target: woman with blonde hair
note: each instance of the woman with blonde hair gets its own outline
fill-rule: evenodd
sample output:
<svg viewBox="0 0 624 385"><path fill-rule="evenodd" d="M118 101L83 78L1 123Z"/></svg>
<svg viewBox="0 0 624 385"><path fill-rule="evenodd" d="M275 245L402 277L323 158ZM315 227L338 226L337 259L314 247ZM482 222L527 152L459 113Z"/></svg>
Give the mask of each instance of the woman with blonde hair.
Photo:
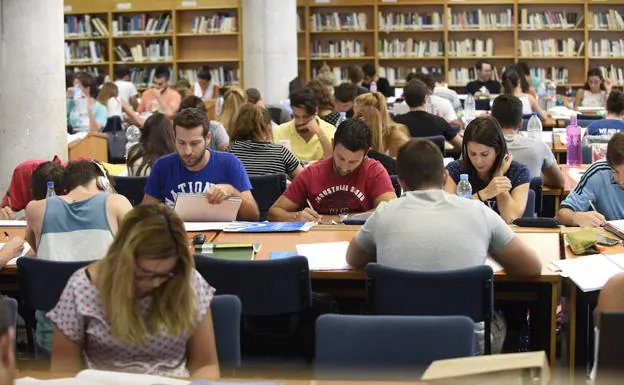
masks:
<svg viewBox="0 0 624 385"><path fill-rule="evenodd" d="M238 87L231 87L225 92L224 96L223 105L220 114L217 119L219 121L224 125L229 136L232 137L233 128L240 109L245 104L247 99L245 91Z"/></svg>
<svg viewBox="0 0 624 385"><path fill-rule="evenodd" d="M116 84L112 82L106 82L101 87L96 98L98 102L107 107L107 117L117 116L122 117L122 107L121 102L118 95L118 88Z"/></svg>
<svg viewBox="0 0 624 385"><path fill-rule="evenodd" d="M332 99L332 95L328 91L326 87L318 80L313 80L308 83L308 87L313 90L315 95L319 102L318 111L318 116L325 121L337 127L341 121L341 116L339 112L335 111L334 106Z"/></svg>
<svg viewBox="0 0 624 385"><path fill-rule="evenodd" d="M161 375L165 376L215 378L220 377L210 305L215 291L194 268L194 260L190 251L183 221L170 209L162 204L139 205L127 214L105 258L75 272L69 280L55 308L47 314L55 326L51 365L53 371L77 372L85 367L96 369Z"/></svg>
<svg viewBox="0 0 624 385"><path fill-rule="evenodd" d="M393 121L390 117L387 107L385 97L379 92L363 94L357 97L354 102L354 117L359 117L367 123L373 133L373 147L376 140L378 144L374 149L379 152L390 156L396 158L399 148L409 140L409 135L406 127ZM375 109L379 114L378 119L369 109L361 113L359 112L367 107Z"/></svg>

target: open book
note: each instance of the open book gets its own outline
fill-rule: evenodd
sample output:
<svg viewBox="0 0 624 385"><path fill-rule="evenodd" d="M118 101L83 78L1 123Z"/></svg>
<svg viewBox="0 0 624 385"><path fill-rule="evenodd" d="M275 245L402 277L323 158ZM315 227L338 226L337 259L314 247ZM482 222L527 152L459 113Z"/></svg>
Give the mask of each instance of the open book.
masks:
<svg viewBox="0 0 624 385"><path fill-rule="evenodd" d="M555 261L551 262L561 271L562 275L568 276L576 285L580 289L584 292L588 292L600 290L609 279L615 275L624 271L624 254L595 254L586 256Z"/></svg>
<svg viewBox="0 0 624 385"><path fill-rule="evenodd" d="M176 200L174 210L184 221L191 222L230 222L235 220L242 202L241 197L231 197L227 198L221 203L217 205L210 204L206 198L206 194L178 193Z"/></svg>
<svg viewBox="0 0 624 385"><path fill-rule="evenodd" d="M605 229L606 230L624 240L624 220L614 220L612 221L607 221L604 227Z"/></svg>

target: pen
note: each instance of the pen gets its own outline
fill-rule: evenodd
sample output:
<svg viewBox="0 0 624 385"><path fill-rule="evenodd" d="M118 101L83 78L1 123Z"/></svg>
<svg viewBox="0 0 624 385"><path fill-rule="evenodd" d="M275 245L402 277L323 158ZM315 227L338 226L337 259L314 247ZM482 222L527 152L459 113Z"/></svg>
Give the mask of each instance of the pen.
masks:
<svg viewBox="0 0 624 385"><path fill-rule="evenodd" d="M592 201L590 200L589 199L589 204L593 210L593 211L598 212L598 211L595 207Z"/></svg>
<svg viewBox="0 0 624 385"><path fill-rule="evenodd" d="M10 237L8 233L5 231L4 230L4 234L8 240L9 236Z"/></svg>
<svg viewBox="0 0 624 385"><path fill-rule="evenodd" d="M306 202L309 208L313 208L313 207L310 201L308 201L310 200L306 198Z"/></svg>

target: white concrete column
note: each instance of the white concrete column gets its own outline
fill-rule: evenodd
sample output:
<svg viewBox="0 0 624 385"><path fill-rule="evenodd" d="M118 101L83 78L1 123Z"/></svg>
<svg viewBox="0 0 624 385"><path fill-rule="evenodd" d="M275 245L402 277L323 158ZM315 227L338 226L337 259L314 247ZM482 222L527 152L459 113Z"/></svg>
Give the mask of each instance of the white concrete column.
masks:
<svg viewBox="0 0 624 385"><path fill-rule="evenodd" d="M67 154L64 53L63 0L0 0L0 192L2 197L8 186L11 173L15 166L25 160L32 159L51 159L56 154L66 160Z"/></svg>
<svg viewBox="0 0 624 385"><path fill-rule="evenodd" d="M298 75L297 48L297 17L296 0L243 0L242 14L243 12L244 82L246 88L254 87L260 90L266 104L275 104L288 97L288 83Z"/></svg>

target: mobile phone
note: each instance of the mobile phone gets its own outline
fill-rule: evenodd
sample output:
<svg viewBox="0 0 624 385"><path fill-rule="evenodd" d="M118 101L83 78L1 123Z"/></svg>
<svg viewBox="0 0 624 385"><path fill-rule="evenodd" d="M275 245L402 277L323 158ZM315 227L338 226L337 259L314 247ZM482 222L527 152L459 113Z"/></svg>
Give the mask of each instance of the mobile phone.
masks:
<svg viewBox="0 0 624 385"><path fill-rule="evenodd" d="M620 240L598 234L597 235L597 243L604 246L613 246L622 243L622 241Z"/></svg>

